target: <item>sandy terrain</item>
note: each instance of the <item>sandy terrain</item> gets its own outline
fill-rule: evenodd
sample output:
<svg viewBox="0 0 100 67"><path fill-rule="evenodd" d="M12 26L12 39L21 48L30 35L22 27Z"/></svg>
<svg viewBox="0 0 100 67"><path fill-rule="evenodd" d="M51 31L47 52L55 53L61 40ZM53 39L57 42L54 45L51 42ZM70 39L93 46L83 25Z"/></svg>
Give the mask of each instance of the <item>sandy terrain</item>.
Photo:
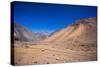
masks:
<svg viewBox="0 0 100 67"><path fill-rule="evenodd" d="M70 49L65 49L53 48L53 46L50 46L46 45L48 46L44 45L31 45L33 46L24 47L20 47L14 48L15 53L14 51L15 56L14 59L15 65L21 65L36 64L44 64L57 63L72 62L76 62L79 61L77 62L82 61L91 61L96 60L96 51L86 51L88 52L84 51L79 51L78 49L78 51Z"/></svg>

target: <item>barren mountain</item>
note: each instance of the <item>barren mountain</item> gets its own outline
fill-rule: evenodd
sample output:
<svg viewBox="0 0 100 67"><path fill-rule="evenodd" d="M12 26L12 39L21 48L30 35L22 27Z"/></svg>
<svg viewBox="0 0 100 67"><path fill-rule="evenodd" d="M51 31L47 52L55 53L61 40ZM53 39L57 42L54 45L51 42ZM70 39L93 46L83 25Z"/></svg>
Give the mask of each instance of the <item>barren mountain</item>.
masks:
<svg viewBox="0 0 100 67"><path fill-rule="evenodd" d="M48 37L48 35L43 33L42 32L38 33L33 32L25 27L24 27L17 23L14 23L14 36L15 40L28 42L33 41L37 41L42 40Z"/></svg>
<svg viewBox="0 0 100 67"><path fill-rule="evenodd" d="M92 50L96 51L96 48L97 44L96 46L97 42L97 29L96 25L97 27L97 22L96 18L89 18L87 19L81 19L77 21L75 21L77 22L73 24L68 26L68 27L65 28L60 30L57 32L53 33L53 35L52 35L48 38L43 41L44 42L49 43L53 43L50 45L52 45L56 48L60 47L58 48L62 49L60 48L65 49L69 48L67 49L79 50L83 50L87 51L88 50Z"/></svg>
<svg viewBox="0 0 100 67"><path fill-rule="evenodd" d="M90 18L86 19L81 19L77 21L76 22L76 23L69 26L65 28L60 30L57 32L53 33L53 35L50 35L52 36L47 39L43 41L50 42L55 41L53 42L58 41L66 41L74 39L72 40L84 41L82 40L87 41L96 41L96 37L97 33L96 24L97 20L96 22L96 18Z"/></svg>

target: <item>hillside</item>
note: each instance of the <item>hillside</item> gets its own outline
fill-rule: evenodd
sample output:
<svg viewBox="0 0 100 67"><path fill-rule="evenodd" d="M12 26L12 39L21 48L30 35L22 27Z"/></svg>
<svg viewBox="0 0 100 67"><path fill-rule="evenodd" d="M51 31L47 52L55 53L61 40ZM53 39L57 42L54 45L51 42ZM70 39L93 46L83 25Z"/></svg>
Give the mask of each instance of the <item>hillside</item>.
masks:
<svg viewBox="0 0 100 67"><path fill-rule="evenodd" d="M52 37L47 38L49 39L43 40L48 42L53 41L65 41L73 39L75 40L79 39L77 40L85 40L85 41L89 40L90 42L90 40L95 41L96 39L96 33L97 35L96 30L96 21L97 23L96 18L91 18L87 19L81 19L77 21L76 22L76 23L69 26L65 28L58 31L59 32L52 33L54 34L50 36Z"/></svg>
<svg viewBox="0 0 100 67"><path fill-rule="evenodd" d="M33 32L20 24L17 23L12 23L12 26L14 24L14 32L13 36L15 41L22 41L26 42L35 41L39 41L44 39L48 37L47 33L46 35L44 31L44 33L40 32L39 33Z"/></svg>

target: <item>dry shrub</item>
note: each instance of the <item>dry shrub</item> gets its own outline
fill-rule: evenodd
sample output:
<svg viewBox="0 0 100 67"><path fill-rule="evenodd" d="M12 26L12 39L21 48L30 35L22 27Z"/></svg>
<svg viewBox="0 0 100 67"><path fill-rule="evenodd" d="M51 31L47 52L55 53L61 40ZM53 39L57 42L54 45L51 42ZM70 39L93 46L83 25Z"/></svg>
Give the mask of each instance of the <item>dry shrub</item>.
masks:
<svg viewBox="0 0 100 67"><path fill-rule="evenodd" d="M41 50L43 52L46 50Z"/></svg>
<svg viewBox="0 0 100 67"><path fill-rule="evenodd" d="M29 48L29 46L27 45L24 47Z"/></svg>
<svg viewBox="0 0 100 67"><path fill-rule="evenodd" d="M33 62L36 64L39 62L35 61Z"/></svg>
<svg viewBox="0 0 100 67"><path fill-rule="evenodd" d="M48 61L46 64L50 64Z"/></svg>

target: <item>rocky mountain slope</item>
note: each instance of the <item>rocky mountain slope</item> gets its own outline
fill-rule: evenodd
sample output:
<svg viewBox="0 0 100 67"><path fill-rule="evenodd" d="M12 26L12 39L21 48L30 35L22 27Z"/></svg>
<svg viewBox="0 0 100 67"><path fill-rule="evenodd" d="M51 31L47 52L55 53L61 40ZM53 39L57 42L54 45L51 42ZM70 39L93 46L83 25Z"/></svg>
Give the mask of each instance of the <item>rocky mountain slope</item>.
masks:
<svg viewBox="0 0 100 67"><path fill-rule="evenodd" d="M32 41L39 41L44 39L48 37L48 34L47 34L40 32L39 33L33 32L25 27L24 27L17 23L14 23L14 40L21 41L29 42Z"/></svg>

